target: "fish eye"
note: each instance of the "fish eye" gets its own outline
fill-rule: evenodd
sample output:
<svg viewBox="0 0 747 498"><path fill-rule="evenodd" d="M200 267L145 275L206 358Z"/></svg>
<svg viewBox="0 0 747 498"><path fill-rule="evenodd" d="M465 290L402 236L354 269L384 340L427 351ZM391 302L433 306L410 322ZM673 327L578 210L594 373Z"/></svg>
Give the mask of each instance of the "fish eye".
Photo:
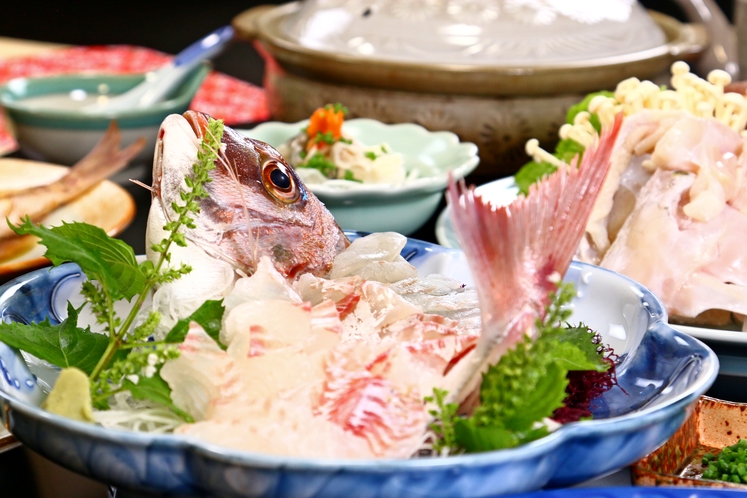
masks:
<svg viewBox="0 0 747 498"><path fill-rule="evenodd" d="M284 203L291 203L296 201L300 196L300 190L297 185L293 175L289 170L288 166L276 160L269 160L264 163L262 167L262 179L266 190L278 200Z"/></svg>

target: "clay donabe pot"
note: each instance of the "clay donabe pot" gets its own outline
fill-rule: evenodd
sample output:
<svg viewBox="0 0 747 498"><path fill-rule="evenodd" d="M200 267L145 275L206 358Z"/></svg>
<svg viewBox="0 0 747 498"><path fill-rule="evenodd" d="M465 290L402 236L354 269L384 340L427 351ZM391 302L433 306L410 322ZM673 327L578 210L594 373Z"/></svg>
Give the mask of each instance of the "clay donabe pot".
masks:
<svg viewBox="0 0 747 498"><path fill-rule="evenodd" d="M667 75L670 64L676 60L695 60L707 47L708 34L703 25L683 23L660 13L650 12L631 0L612 0L605 2L554 2L560 7L532 7L528 2L492 0L380 0L372 3L359 0L304 1L275 6L256 7L237 16L232 24L241 38L252 41L266 62L265 85L272 118L292 123L309 117L315 108L338 101L349 108L350 117L369 117L388 123L415 122L431 130L448 130L479 146L481 162L474 175L488 179L510 175L529 159L523 151L526 140L537 137L544 146L551 146L570 106L592 91L614 88L619 81L632 76L649 79Z"/></svg>

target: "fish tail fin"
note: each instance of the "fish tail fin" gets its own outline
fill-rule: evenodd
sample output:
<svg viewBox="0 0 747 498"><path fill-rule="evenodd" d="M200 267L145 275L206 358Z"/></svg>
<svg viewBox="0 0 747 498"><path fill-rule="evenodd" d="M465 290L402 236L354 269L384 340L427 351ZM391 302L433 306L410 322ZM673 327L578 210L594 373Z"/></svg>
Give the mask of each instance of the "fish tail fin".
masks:
<svg viewBox="0 0 747 498"><path fill-rule="evenodd" d="M494 207L471 188L466 188L463 181L459 184L449 181L448 195L453 214L455 230L473 273L482 311L483 333L480 342L496 343L508 332L507 328L529 304L541 316L547 303L548 294L569 266L609 167L611 152L622 122L622 116L618 116L612 126L604 132L596 145L587 149L578 167L563 168L531 187L528 196L520 198L508 206Z"/></svg>

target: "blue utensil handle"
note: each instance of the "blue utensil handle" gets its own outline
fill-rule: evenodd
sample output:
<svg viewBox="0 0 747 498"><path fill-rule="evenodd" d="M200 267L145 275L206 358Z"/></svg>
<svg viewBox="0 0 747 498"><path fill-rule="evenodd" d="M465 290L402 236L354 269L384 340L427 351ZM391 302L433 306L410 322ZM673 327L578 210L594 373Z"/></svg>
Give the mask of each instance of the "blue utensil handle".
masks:
<svg viewBox="0 0 747 498"><path fill-rule="evenodd" d="M176 67L195 62L199 62L205 59L209 59L216 55L225 45L229 41L233 38L234 34L233 28L229 24L216 30L186 48L176 55L172 63Z"/></svg>

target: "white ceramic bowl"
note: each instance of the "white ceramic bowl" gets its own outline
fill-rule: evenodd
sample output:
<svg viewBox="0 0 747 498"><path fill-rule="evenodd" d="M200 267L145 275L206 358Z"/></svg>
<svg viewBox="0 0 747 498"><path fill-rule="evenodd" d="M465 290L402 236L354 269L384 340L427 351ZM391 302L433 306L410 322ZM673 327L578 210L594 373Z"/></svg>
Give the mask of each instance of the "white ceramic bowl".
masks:
<svg viewBox="0 0 747 498"><path fill-rule="evenodd" d="M366 232L394 231L406 235L411 234L428 221L438 207L447 183L449 172L456 179L463 178L478 166L477 146L468 142L461 142L455 134L445 131L431 132L419 125L406 123L390 125L372 119L353 119L345 122L344 131L366 145L388 144L392 151L402 154L405 168L409 172L415 169L419 171L418 179L402 184L320 184L307 186L324 204L331 211L341 228ZM277 147L297 134L309 123L305 120L295 123L267 122L252 129L241 131L246 135Z"/></svg>

